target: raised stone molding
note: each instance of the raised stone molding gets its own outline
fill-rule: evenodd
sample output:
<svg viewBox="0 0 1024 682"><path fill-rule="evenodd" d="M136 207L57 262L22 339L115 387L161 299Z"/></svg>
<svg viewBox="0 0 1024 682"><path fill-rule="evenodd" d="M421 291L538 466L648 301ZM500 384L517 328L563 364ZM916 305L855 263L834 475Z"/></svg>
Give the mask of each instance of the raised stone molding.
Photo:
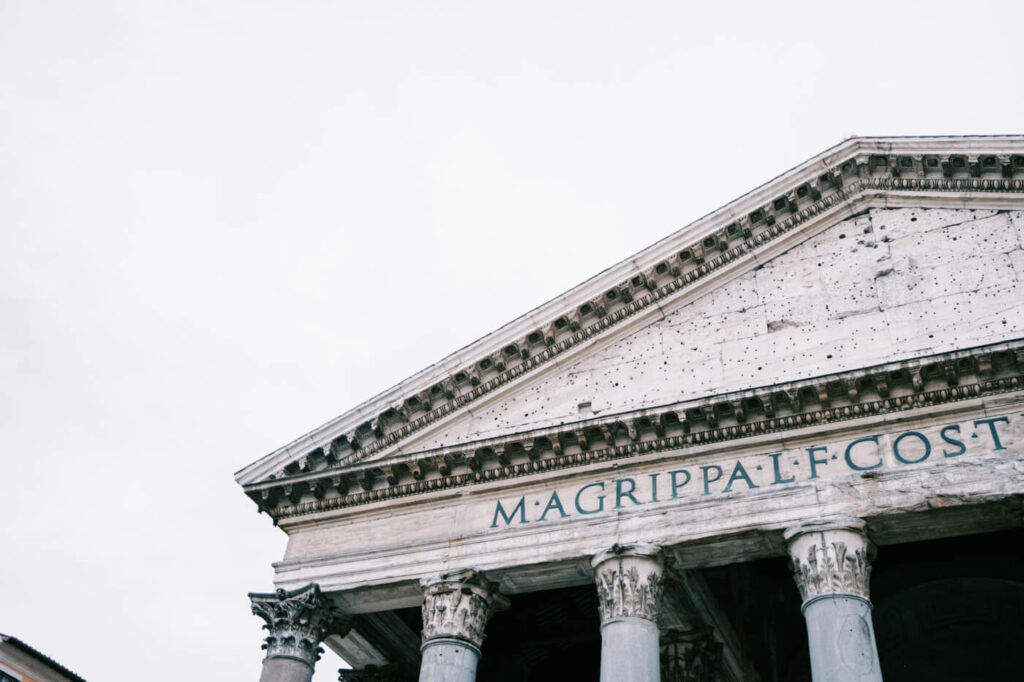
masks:
<svg viewBox="0 0 1024 682"><path fill-rule="evenodd" d="M313 668L322 653L320 645L324 638L332 634L346 634L350 626L347 619L339 612L322 593L317 584L311 583L305 587L290 591L279 589L272 593L249 593L253 613L265 621L263 628L269 632L262 647L266 652L266 658L284 657L299 660Z"/></svg>
<svg viewBox="0 0 1024 682"><path fill-rule="evenodd" d="M422 608L422 640L425 645L432 640L452 638L467 642L479 649L483 641L486 624L493 613L508 608L509 601L498 592L498 585L486 579L483 573L470 569L442 573L432 578L421 581L424 597Z"/></svg>
<svg viewBox="0 0 1024 682"><path fill-rule="evenodd" d="M869 579L874 548L867 536L865 520L853 518L837 518L809 522L788 528L784 533L784 538L788 544L794 578L805 607L811 601L819 597L839 595L854 596L869 601Z"/></svg>
<svg viewBox="0 0 1024 682"><path fill-rule="evenodd" d="M885 364L852 371L725 394L604 419L583 420L572 425L415 453L396 459L254 485L247 490L261 508L277 520L380 501L669 450L683 449L758 435L955 402L1024 389L1024 339L975 348Z"/></svg>
<svg viewBox="0 0 1024 682"><path fill-rule="evenodd" d="M511 381L694 284L735 261L761 249L800 225L837 211L844 210L868 196L886 193L1024 194L1024 148L1019 137L1000 138L886 139L853 139L702 220L706 235L689 244L671 240L673 248L625 279L594 292L592 299L575 301L572 308L555 313L520 337L504 337L497 348L480 349L475 360L460 367L447 367L441 375L428 379L418 376L412 387L342 416L310 436L316 446L300 457L288 446L271 455L272 460L288 459L266 473L278 478L312 470L322 463L333 466L361 461L389 447ZM353 424L338 434L336 424L343 420Z"/></svg>
<svg viewBox="0 0 1024 682"><path fill-rule="evenodd" d="M617 545L594 556L591 562L594 569L602 625L621 618L639 618L656 622L662 599L664 572L660 548L652 545L634 544L630 545Z"/></svg>
<svg viewBox="0 0 1024 682"><path fill-rule="evenodd" d="M719 682L722 678L722 666L723 644L714 638L713 628L706 627L697 629L671 628L663 633L661 639L661 682Z"/></svg>

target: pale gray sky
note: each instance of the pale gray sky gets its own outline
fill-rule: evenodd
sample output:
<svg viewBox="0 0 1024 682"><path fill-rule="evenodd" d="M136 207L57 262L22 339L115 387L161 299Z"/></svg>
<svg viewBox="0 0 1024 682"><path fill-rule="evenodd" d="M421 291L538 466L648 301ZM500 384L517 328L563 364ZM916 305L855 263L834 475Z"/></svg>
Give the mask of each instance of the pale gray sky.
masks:
<svg viewBox="0 0 1024 682"><path fill-rule="evenodd" d="M95 682L206 680L256 682L260 665L261 622L249 613L247 591L272 589L271 562L281 557L286 539L234 484L232 472L435 360L851 134L963 134L1024 132L1020 2L696 3L670 2L117 2L0 0L0 511L0 631L18 636ZM336 680L337 659L327 655L316 682Z"/></svg>

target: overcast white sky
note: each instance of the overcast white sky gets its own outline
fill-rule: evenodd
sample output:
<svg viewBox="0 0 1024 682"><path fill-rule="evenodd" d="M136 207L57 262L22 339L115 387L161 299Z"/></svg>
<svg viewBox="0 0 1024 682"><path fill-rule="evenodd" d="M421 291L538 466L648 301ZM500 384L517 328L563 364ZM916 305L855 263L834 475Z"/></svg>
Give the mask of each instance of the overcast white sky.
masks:
<svg viewBox="0 0 1024 682"><path fill-rule="evenodd" d="M117 2L0 0L0 626L0 631L20 637L95 682L206 680L256 682L261 664L261 622L249 613L247 591L272 589L271 562L282 556L285 539L233 483L234 471L452 351L851 134L1024 133L1022 2L695 3L673 2ZM317 682L336 680L337 658L328 654L318 668Z"/></svg>

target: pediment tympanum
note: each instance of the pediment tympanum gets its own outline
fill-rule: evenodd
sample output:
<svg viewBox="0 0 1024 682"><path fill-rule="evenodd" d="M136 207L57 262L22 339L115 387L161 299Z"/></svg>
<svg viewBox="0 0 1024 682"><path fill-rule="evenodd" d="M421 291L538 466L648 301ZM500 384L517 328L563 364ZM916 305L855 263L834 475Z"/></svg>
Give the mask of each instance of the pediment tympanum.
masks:
<svg viewBox="0 0 1024 682"><path fill-rule="evenodd" d="M371 504L665 450L699 446L899 410L909 405L949 403L1017 388L1024 365L1024 306L1021 285L1024 268L1024 137L851 139L711 214L239 472L236 478L260 507L279 522Z"/></svg>

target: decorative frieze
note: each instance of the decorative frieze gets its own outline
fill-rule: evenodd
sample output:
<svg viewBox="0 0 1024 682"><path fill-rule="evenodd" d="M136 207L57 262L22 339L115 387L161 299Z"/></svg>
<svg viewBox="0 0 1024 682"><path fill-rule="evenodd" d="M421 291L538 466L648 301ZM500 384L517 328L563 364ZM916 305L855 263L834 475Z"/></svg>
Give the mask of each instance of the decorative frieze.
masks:
<svg viewBox="0 0 1024 682"><path fill-rule="evenodd" d="M696 629L672 628L665 631L661 638L661 682L719 682L722 678L723 644L714 638L713 628L705 627Z"/></svg>
<svg viewBox="0 0 1024 682"><path fill-rule="evenodd" d="M592 559L602 625L621 618L639 618L656 622L663 592L663 566L659 548L651 545L634 544L630 545L615 545L609 550L600 553Z"/></svg>
<svg viewBox="0 0 1024 682"><path fill-rule="evenodd" d="M305 587L291 591L280 589L273 593L249 593L253 613L265 621L264 629L268 631L263 647L267 652L266 658L282 657L296 659L306 663L312 668L322 653L320 645L324 638L332 634L346 634L350 626L348 621L321 592L318 585L311 584Z"/></svg>
<svg viewBox="0 0 1024 682"><path fill-rule="evenodd" d="M776 198L759 205L749 205L741 199L717 226L709 226L707 235L688 245L679 245L658 262L565 311L517 339L507 340L501 348L491 349L471 363L453 371L433 385L406 395L389 405L379 405L375 415L348 432L318 446L299 461L287 463L277 476L287 476L314 470L324 462L331 466L360 462L584 342L703 279L714 272L756 251L810 220L877 192L967 192L1018 194L1024 192L1024 154L986 153L967 156L954 154L877 155L852 148L853 156L822 173L804 173L793 179L793 187L780 188Z"/></svg>
<svg viewBox="0 0 1024 682"><path fill-rule="evenodd" d="M794 578L805 606L817 597L841 595L858 597L869 601L869 580L873 547L866 534L866 524L862 519L841 518L809 522L787 529L784 536L788 544Z"/></svg>
<svg viewBox="0 0 1024 682"><path fill-rule="evenodd" d="M448 572L420 582L425 596L422 608L422 618L423 626L422 637L424 644L434 639L451 638L462 640L479 648L482 644L486 625L492 614L508 607L509 601L498 592L498 585L488 580L481 572L468 569L459 571Z"/></svg>
<svg viewBox="0 0 1024 682"><path fill-rule="evenodd" d="M476 442L354 468L344 472L330 470L312 477L298 477L249 487L249 494L263 510L280 519L407 496L641 455L664 450L684 449L718 442L942 404L1024 389L1024 341L1014 341L895 363L730 394L617 416L614 420L592 419L562 428ZM300 503L291 503L299 490L317 488Z"/></svg>

